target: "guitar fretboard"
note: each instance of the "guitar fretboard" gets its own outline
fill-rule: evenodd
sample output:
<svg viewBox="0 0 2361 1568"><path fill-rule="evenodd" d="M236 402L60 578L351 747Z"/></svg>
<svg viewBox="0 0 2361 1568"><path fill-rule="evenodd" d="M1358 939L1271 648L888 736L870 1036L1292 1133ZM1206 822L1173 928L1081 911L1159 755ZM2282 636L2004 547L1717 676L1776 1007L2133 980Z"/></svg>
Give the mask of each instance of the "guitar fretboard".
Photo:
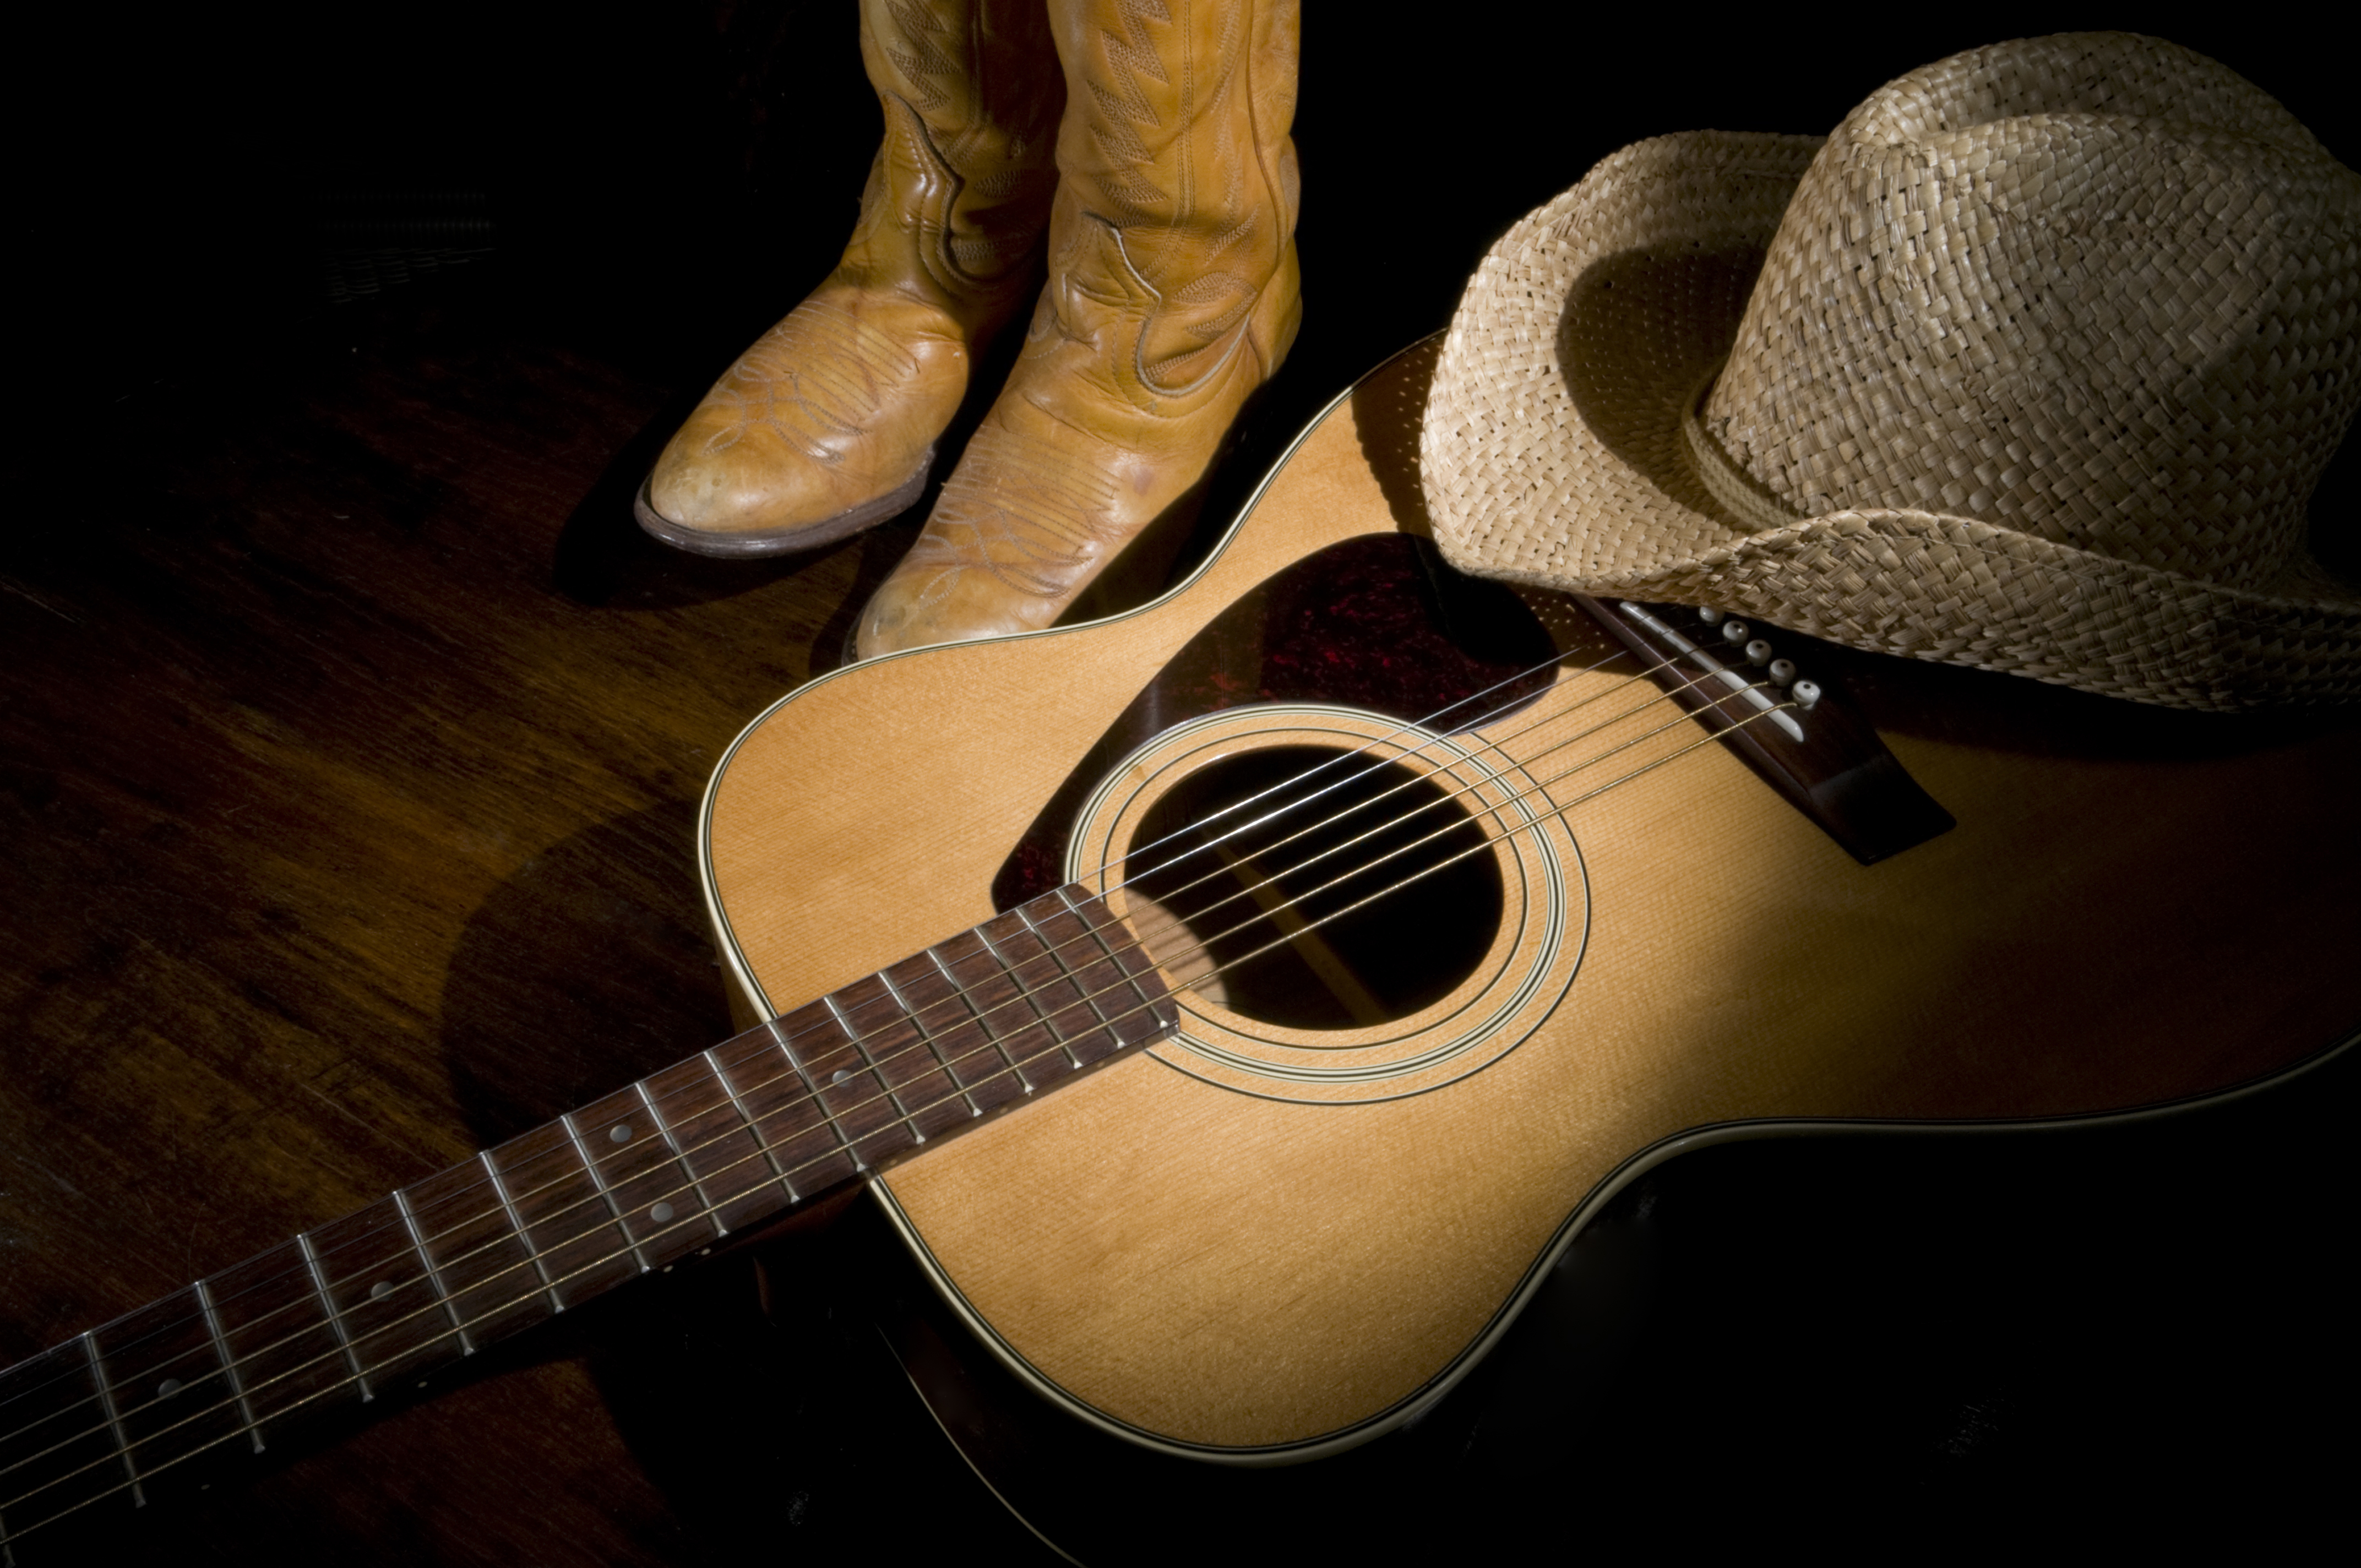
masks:
<svg viewBox="0 0 2361 1568"><path fill-rule="evenodd" d="M423 1378L485 1345L873 1173L1170 1033L1177 1015L1152 962L1107 907L1077 884L1057 890L531 1132L0 1373L0 1546L104 1497L142 1502L199 1453L239 1443L259 1452L282 1422Z"/></svg>

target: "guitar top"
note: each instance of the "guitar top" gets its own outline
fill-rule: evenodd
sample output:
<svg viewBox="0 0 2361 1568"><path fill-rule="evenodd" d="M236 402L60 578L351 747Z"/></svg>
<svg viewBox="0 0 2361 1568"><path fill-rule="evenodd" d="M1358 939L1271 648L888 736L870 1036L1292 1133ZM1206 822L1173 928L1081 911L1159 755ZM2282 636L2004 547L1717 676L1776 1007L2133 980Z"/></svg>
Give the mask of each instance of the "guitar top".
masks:
<svg viewBox="0 0 2361 1568"><path fill-rule="evenodd" d="M1192 814L1338 752L1380 762L1466 839L1480 874L1404 888L1357 946L1290 934L1297 983L1257 986L1203 928L1160 956L1180 1007L1176 1032L1026 1114L1000 1120L878 1179L875 1189L942 1290L1006 1363L1074 1414L1149 1446L1229 1462L1300 1458L1372 1436L1436 1398L1507 1322L1581 1218L1650 1159L1686 1140L1840 1118L1963 1121L2094 1115L2210 1093L2268 1074L2336 1042L2361 1016L2361 838L2341 822L2361 738L2336 716L2238 719L2155 711L1998 675L1861 655L1765 629L1804 678L1842 693L1914 798L1908 832L1868 856L1736 746L1710 740L1633 654L1566 597L1458 579L1428 547L1415 466L1428 345L1381 367L1308 431L1207 563L1184 586L1127 616L1003 641L921 651L857 666L798 689L751 726L715 773L700 831L709 908L744 1006L763 1015L842 986L1039 888L1079 880L1149 941L1185 916L1128 859ZM1757 705L1815 727L1792 673ZM1278 879L1257 870L1228 884L1249 911ZM1408 724L1464 697L1449 720Z"/></svg>

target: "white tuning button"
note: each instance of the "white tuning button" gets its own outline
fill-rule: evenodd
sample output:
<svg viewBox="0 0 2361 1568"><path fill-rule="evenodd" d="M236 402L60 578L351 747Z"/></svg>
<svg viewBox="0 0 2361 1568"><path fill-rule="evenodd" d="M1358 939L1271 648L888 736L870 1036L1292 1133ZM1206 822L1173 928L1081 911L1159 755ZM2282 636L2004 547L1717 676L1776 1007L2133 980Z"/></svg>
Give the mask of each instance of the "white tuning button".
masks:
<svg viewBox="0 0 2361 1568"><path fill-rule="evenodd" d="M1751 631L1746 623L1741 620L1731 619L1721 622L1721 632L1724 641L1733 645L1742 644L1751 637Z"/></svg>
<svg viewBox="0 0 2361 1568"><path fill-rule="evenodd" d="M1791 688L1792 695L1800 707L1807 710L1814 707L1820 698L1822 692L1817 683L1808 679L1798 679L1794 682Z"/></svg>
<svg viewBox="0 0 2361 1568"><path fill-rule="evenodd" d="M1795 681L1797 674L1797 668L1791 659L1779 658L1772 660L1768 666L1768 674L1775 684L1784 686Z"/></svg>
<svg viewBox="0 0 2361 1568"><path fill-rule="evenodd" d="M1771 644L1766 640L1755 639L1746 644L1744 652L1749 662L1758 666L1767 664L1770 661L1773 650Z"/></svg>
<svg viewBox="0 0 2361 1568"><path fill-rule="evenodd" d="M1705 625L1716 625L1721 622L1724 618L1724 612L1711 608L1700 608L1697 612L1698 618Z"/></svg>

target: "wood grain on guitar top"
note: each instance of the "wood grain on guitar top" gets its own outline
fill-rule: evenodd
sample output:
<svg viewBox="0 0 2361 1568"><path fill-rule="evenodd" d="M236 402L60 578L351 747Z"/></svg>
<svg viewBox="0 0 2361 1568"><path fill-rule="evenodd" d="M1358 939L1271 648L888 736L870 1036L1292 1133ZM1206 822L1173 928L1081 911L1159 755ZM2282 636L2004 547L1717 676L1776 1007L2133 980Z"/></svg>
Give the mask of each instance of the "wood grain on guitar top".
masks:
<svg viewBox="0 0 2361 1568"><path fill-rule="evenodd" d="M2084 1113L2202 1093L2285 1066L2361 1018L2356 836L2330 829L2361 753L2349 725L2173 716L1972 672L1856 657L1810 645L1855 687L1904 765L1959 819L1958 829L1871 868L1857 863L1717 745L1581 806L1571 825L1588 879L1588 940L1570 985L1522 1045L1433 1093L1325 1105L1233 1091L1179 1069L1166 1047L893 1173L889 1196L939 1271L1005 1353L1081 1408L1135 1435L1216 1455L1286 1451L1384 1422L1447 1375L1503 1312L1585 1197L1628 1156L1686 1128L1743 1118L2031 1118ZM1185 587L1130 615L1066 631L895 656L806 686L752 727L717 776L705 829L708 878L730 959L769 1006L791 1005L991 915L993 878L1039 808L1143 685L1212 618L1271 575L1345 538L1425 529L1415 480L1416 416L1432 346L1422 345L1370 377L1301 442L1235 532ZM1560 676L1568 700L1621 679L1628 668ZM1536 600L1563 639L1595 635Z"/></svg>

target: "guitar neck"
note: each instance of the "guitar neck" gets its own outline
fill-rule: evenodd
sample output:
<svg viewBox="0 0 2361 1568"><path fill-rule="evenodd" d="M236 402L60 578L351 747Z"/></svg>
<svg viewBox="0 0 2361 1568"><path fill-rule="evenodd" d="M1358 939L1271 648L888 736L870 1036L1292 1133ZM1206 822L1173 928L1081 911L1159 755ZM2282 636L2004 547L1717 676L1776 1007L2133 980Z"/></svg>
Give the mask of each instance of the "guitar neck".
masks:
<svg viewBox="0 0 2361 1568"><path fill-rule="evenodd" d="M203 1452L237 1443L258 1451L284 1422L426 1376L493 1342L829 1194L1170 1034L1177 1016L1152 961L1104 904L1077 884L1059 889L494 1148L0 1373L0 1545L104 1497L144 1503L153 1484Z"/></svg>

